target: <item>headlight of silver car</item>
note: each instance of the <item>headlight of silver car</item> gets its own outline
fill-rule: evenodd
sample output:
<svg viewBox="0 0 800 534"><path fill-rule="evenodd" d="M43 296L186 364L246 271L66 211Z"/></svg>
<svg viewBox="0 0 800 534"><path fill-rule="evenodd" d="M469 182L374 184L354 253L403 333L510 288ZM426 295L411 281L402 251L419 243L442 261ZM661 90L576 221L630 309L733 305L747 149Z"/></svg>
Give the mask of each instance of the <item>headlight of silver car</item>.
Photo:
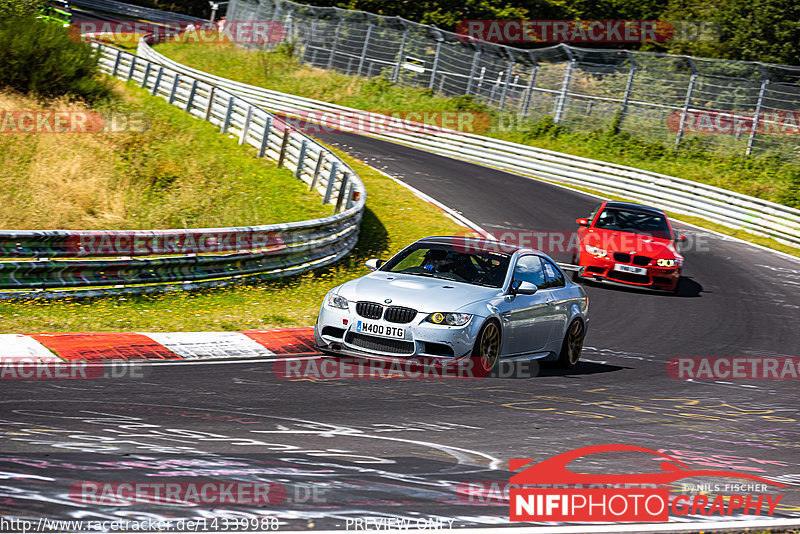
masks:
<svg viewBox="0 0 800 534"><path fill-rule="evenodd" d="M330 307L342 309L348 309L349 303L347 299L333 292L330 292L327 297L327 303Z"/></svg>
<svg viewBox="0 0 800 534"><path fill-rule="evenodd" d="M597 247L590 245L585 245L586 252L599 258L603 258L608 254L607 250Z"/></svg>
<svg viewBox="0 0 800 534"><path fill-rule="evenodd" d="M425 320L435 324L443 324L453 326L464 326L471 320L472 316L471 314L444 312L435 312L427 316Z"/></svg>

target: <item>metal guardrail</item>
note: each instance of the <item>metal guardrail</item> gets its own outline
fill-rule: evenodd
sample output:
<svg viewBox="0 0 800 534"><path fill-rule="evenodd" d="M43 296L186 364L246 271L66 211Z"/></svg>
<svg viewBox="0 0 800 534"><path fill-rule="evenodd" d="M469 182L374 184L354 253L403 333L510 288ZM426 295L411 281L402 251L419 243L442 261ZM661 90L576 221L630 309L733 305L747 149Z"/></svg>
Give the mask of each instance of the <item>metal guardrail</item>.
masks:
<svg viewBox="0 0 800 534"><path fill-rule="evenodd" d="M112 47L96 43L101 51L100 67L110 75L134 82L198 118L219 126L222 134L236 137L240 144L248 144L258 149L258 157L267 157L290 170L323 198L323 203L335 206L335 214L329 217L299 222L233 228L137 231L79 231L57 230L0 232L0 255L17 261L0 261L0 289L44 289L131 285L124 292L151 292L154 284L179 283L199 287L204 283L217 286L220 280L256 275L271 278L293 274L332 263L343 257L355 246L366 198L365 188L356 173L344 162L311 138L287 127L283 120L265 111L255 104L199 77L193 77ZM2 298L20 296L22 292L3 292ZM76 258L55 261L51 258Z"/></svg>
<svg viewBox="0 0 800 534"><path fill-rule="evenodd" d="M449 130L425 128L426 133L415 133L411 127L400 130L387 129L381 133L371 131L367 135L439 154L558 183L589 188L605 194L622 197L655 206L676 213L697 217L729 227L772 238L791 245L800 246L800 210L697 182L629 167L560 153L482 136ZM206 74L206 80L265 108L288 115L308 119L308 112L330 112L352 119L352 123L371 124L376 114L270 90ZM142 57L189 75L200 75L199 71L178 63L155 51L145 41L140 41L138 53ZM388 124L391 117L383 117Z"/></svg>
<svg viewBox="0 0 800 534"><path fill-rule="evenodd" d="M84 8L120 15L137 19L148 19L158 21L188 21L186 22L199 21L206 22L205 19L179 13L168 12L146 7L133 5L112 0L70 0L70 4Z"/></svg>

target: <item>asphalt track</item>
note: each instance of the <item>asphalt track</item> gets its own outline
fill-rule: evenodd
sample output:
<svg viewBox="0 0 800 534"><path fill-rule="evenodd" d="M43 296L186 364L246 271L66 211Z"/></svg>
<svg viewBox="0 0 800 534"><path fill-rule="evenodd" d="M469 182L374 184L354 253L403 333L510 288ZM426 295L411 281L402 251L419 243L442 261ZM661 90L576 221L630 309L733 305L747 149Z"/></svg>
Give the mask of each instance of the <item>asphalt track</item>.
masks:
<svg viewBox="0 0 800 534"><path fill-rule="evenodd" d="M536 378L464 380L286 380L276 377L269 361L154 365L146 378L133 380L51 381L5 381L2 385L2 458L0 462L0 512L3 516L58 519L173 518L276 517L282 529L352 529L358 518L411 520L411 526L508 527L508 501L469 496L463 483L508 481L510 458L544 459L576 448L609 443L635 445L666 452L695 469L724 469L764 476L785 484L773 518L800 517L800 421L797 380L674 380L667 375L666 362L673 357L752 357L799 356L800 263L732 240L688 227L685 232L706 246L686 252L685 282L678 297L589 285L591 319L582 363L570 373L546 367ZM590 197L540 182L368 138L333 133L322 137L460 212L488 230L568 231L598 202ZM286 496L269 505L231 504L85 504L68 491L80 481L110 482L193 481L274 482L286 489ZM573 470L602 473L657 472L659 464L650 457L619 453L577 461ZM711 519L696 514L671 518L674 522ZM689 479L685 483L741 481ZM765 513L735 519L770 519Z"/></svg>

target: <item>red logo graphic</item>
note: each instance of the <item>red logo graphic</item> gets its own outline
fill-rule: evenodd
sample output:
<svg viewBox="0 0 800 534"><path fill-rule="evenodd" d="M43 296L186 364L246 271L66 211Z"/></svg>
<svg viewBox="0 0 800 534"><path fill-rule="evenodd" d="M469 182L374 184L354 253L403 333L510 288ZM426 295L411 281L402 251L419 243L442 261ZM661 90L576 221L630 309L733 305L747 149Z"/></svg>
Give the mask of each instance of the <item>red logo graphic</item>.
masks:
<svg viewBox="0 0 800 534"><path fill-rule="evenodd" d="M558 521L621 522L640 521L667 522L671 510L674 515L698 514L713 515L731 515L736 512L747 513L753 509L758 514L765 503L770 516L783 496L762 495L754 504L751 495L733 495L727 500L720 494L708 508L709 498L705 495L682 495L670 502L668 488L595 487L599 485L666 485L685 478L704 477L726 477L750 480L780 487L786 486L759 476L724 470L695 470L670 456L644 447L615 444L608 444L579 448L537 463L512 476L509 482L516 487L510 488L510 521ZM566 468L570 462L589 455L610 452L643 452L664 460L660 464L661 472L634 474L602 474L578 473ZM512 471L533 461L529 459L514 459L509 463ZM541 487L541 485L594 485L592 488Z"/></svg>

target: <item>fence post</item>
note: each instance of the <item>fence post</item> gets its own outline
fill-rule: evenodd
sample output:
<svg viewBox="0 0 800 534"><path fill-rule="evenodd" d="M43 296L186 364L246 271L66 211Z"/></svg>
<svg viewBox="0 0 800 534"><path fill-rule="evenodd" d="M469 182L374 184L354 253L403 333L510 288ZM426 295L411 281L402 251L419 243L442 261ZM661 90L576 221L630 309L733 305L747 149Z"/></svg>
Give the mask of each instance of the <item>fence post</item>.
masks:
<svg viewBox="0 0 800 534"><path fill-rule="evenodd" d="M317 15L316 8L312 6L308 6L311 10L313 18L310 25L310 29L300 60L301 64L305 62L306 55L314 39L316 31Z"/></svg>
<svg viewBox="0 0 800 534"><path fill-rule="evenodd" d="M363 46L361 55L359 61L357 73L358 76L361 76L362 69L364 64L367 52L368 45L373 28L373 24L369 23Z"/></svg>
<svg viewBox="0 0 800 534"><path fill-rule="evenodd" d="M240 131L239 145L243 145L246 141L248 134L253 111L253 106L248 106L248 107L244 123L241 132Z"/></svg>
<svg viewBox="0 0 800 534"><path fill-rule="evenodd" d="M268 145L268 141L271 130L272 118L267 116L265 123L264 129L262 133L262 138L257 157L262 158L265 156Z"/></svg>
<svg viewBox="0 0 800 534"><path fill-rule="evenodd" d="M137 56L132 56L132 57L126 80L131 80L135 71L136 62Z"/></svg>
<svg viewBox="0 0 800 534"><path fill-rule="evenodd" d="M523 99L522 108L520 114L521 118L527 115L529 110L533 90L535 86L536 78L538 73L539 67L533 51L529 51L528 54L533 66L530 80L527 89L527 91Z"/></svg>
<svg viewBox="0 0 800 534"><path fill-rule="evenodd" d="M118 68L121 58L122 51L118 49L117 48L117 53L114 64L112 70L112 77L116 77L117 72Z"/></svg>
<svg viewBox="0 0 800 534"><path fill-rule="evenodd" d="M323 200L323 204L328 204L330 201L335 183L336 173L339 165L337 161L333 161L332 164L331 169L328 180L326 192L325 196Z"/></svg>
<svg viewBox="0 0 800 534"><path fill-rule="evenodd" d="M569 86L575 61L571 51L568 47L564 47L569 57L569 62L567 66L561 90L557 98L554 113L554 122L559 123L563 115L565 105Z"/></svg>
<svg viewBox="0 0 800 534"><path fill-rule="evenodd" d="M277 165L279 168L283 165L285 158L289 140L290 136L291 130L288 126L285 126L283 136L279 157Z"/></svg>
<svg viewBox="0 0 800 534"><path fill-rule="evenodd" d="M216 94L217 86L212 86L210 90L204 118L205 121L209 121L213 109L213 105Z"/></svg>
<svg viewBox="0 0 800 534"><path fill-rule="evenodd" d="M403 35L398 53L398 56L391 82L397 83L399 79L400 70L403 59L405 53L405 49L408 37L408 26L406 20L400 19L401 23L403 26Z"/></svg>
<svg viewBox="0 0 800 534"><path fill-rule="evenodd" d="M349 178L349 173L344 171L337 200L335 209L335 213L340 212L344 200Z"/></svg>
<svg viewBox="0 0 800 534"><path fill-rule="evenodd" d="M343 23L341 14L338 8L335 8L338 19L338 23L334 37L334 41L332 45L327 68L332 69L333 67L334 59L338 46L338 42L341 29Z"/></svg>
<svg viewBox="0 0 800 534"><path fill-rule="evenodd" d="M221 132L223 135L227 133L231 118L233 109L234 101L234 97L229 95L228 103L226 111L221 128Z"/></svg>
<svg viewBox="0 0 800 534"><path fill-rule="evenodd" d="M174 77L173 83L168 100L168 103L171 104L173 103L176 95L178 84L179 86L180 78L180 74L176 73Z"/></svg>
<svg viewBox="0 0 800 534"><path fill-rule="evenodd" d="M191 86L185 109L186 112L191 112L192 103L196 93L198 82L196 79L194 79Z"/></svg>
<svg viewBox="0 0 800 534"><path fill-rule="evenodd" d="M435 82L435 78L438 68L441 49L442 43L444 39L442 35L438 30L434 30L435 34L436 42L437 40L431 71L429 83L429 89L433 89Z"/></svg>
<svg viewBox="0 0 800 534"><path fill-rule="evenodd" d="M327 152L323 150L320 150L315 168L312 179L309 185L308 191L312 191L315 187L317 183L320 172L321 172L325 157Z"/></svg>
<svg viewBox="0 0 800 534"><path fill-rule="evenodd" d="M626 51L630 62L630 70L627 81L624 95L622 105L621 105L619 118L617 122L617 128L619 129L626 115L629 103L631 90L635 75L636 65L633 55L630 51Z"/></svg>
<svg viewBox="0 0 800 534"><path fill-rule="evenodd" d="M686 118L690 105L694 87L697 76L697 70L691 58L686 57L692 70L692 74L688 86L684 104L680 119L679 130L676 137L675 147L679 146L682 141L685 127Z"/></svg>
<svg viewBox="0 0 800 534"><path fill-rule="evenodd" d="M472 88L474 76L477 69L477 65L481 55L481 48L476 48L469 76L467 87L465 94L468 95L472 94Z"/></svg>
<svg viewBox="0 0 800 534"><path fill-rule="evenodd" d="M297 169L295 174L298 179L301 179L307 147L308 143L308 139L303 139L301 143L299 154L298 158Z"/></svg>
<svg viewBox="0 0 800 534"><path fill-rule="evenodd" d="M752 129L749 136L746 151L746 157L751 155L760 119L761 111L762 110L764 97L769 81L768 77L761 64L757 64L757 65L762 76L763 80L761 85L755 110Z"/></svg>
<svg viewBox="0 0 800 534"><path fill-rule="evenodd" d="M143 79L140 87L144 88L146 87L150 72L151 68L151 63L148 61L145 67L145 70L143 75Z"/></svg>
<svg viewBox="0 0 800 534"><path fill-rule="evenodd" d="M508 92L509 88L512 70L514 65L516 61L516 56L514 52L510 48L506 48L506 51L509 57L509 62L506 74L506 77L500 101L499 108L502 111L504 107Z"/></svg>
<svg viewBox="0 0 800 534"><path fill-rule="evenodd" d="M159 86L160 88L160 83L162 79L164 68L163 66L160 66L159 69L151 94L155 96L158 92Z"/></svg>

